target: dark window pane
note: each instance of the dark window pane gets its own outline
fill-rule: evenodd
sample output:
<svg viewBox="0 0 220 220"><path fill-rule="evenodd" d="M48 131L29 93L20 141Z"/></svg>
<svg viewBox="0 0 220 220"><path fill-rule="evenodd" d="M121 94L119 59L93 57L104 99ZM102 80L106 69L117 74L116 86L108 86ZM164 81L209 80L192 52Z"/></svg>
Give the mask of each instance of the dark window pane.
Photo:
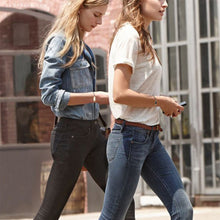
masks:
<svg viewBox="0 0 220 220"><path fill-rule="evenodd" d="M24 96L25 94L25 90L26 80L29 74L31 74L31 61L30 56L22 55L18 56L15 56L14 59L14 95L17 96Z"/></svg>
<svg viewBox="0 0 220 220"><path fill-rule="evenodd" d="M211 44L211 52L212 58L211 56L212 66L212 81L213 87L220 87L220 47L219 42L214 42L212 43Z"/></svg>
<svg viewBox="0 0 220 220"><path fill-rule="evenodd" d="M218 93L214 93L213 96L213 104L214 116L213 120L214 122L214 133L215 137L219 137L220 135L220 92Z"/></svg>
<svg viewBox="0 0 220 220"><path fill-rule="evenodd" d="M216 186L219 187L220 187L220 143L216 143L215 146L215 161L216 177Z"/></svg>
<svg viewBox="0 0 220 220"><path fill-rule="evenodd" d="M103 57L99 55L95 55L96 60L97 72L97 79L105 79L105 68L104 64L105 65L104 61L104 57Z"/></svg>
<svg viewBox="0 0 220 220"><path fill-rule="evenodd" d="M105 84L101 84L96 86L97 87L97 91L107 91L106 85ZM106 105L100 105L100 109L105 109L109 107Z"/></svg>
<svg viewBox="0 0 220 220"><path fill-rule="evenodd" d="M176 49L174 46L173 48L169 48L168 51L168 57L169 73L169 90L172 91L176 91L177 89L177 72L176 55Z"/></svg>
<svg viewBox="0 0 220 220"><path fill-rule="evenodd" d="M0 56L0 96L32 96L39 95L40 93L38 87L38 75L37 60L37 56L31 55L18 55L16 56Z"/></svg>
<svg viewBox="0 0 220 220"><path fill-rule="evenodd" d="M213 177L212 160L212 149L211 144L205 144L204 147L204 154L205 170L205 183L206 187L212 187L213 185Z"/></svg>
<svg viewBox="0 0 220 220"><path fill-rule="evenodd" d="M44 105L40 102L21 102L17 103L10 102L6 103L2 103L0 106L1 114L1 130L2 144L29 143L44 143L50 141L50 132L52 129L54 122L54 116L49 107Z"/></svg>
<svg viewBox="0 0 220 220"><path fill-rule="evenodd" d="M188 59L187 52L187 46L180 46L179 49L179 57L180 61L179 59L180 65L180 87L182 90L187 89L188 89L188 66L187 57Z"/></svg>
<svg viewBox="0 0 220 220"><path fill-rule="evenodd" d="M170 119L171 127L171 138L174 139L179 139L180 137L180 120L179 122L178 118L172 118Z"/></svg>
<svg viewBox="0 0 220 220"><path fill-rule="evenodd" d="M187 139L190 138L190 127L189 112L189 101L188 96L184 95L186 96L182 96L181 99L181 101L185 101L187 102L187 106L184 107L184 111L182 112L181 117L182 134L183 139Z"/></svg>
<svg viewBox="0 0 220 220"><path fill-rule="evenodd" d="M202 85L203 89L205 87L209 87L209 64L208 60L209 56L208 49L208 45L206 42L205 44L201 44L200 49L201 47L201 65L202 81Z"/></svg>
<svg viewBox="0 0 220 220"><path fill-rule="evenodd" d="M97 91L107 91L106 85L104 84L99 84L101 85L97 85Z"/></svg>
<svg viewBox="0 0 220 220"><path fill-rule="evenodd" d="M186 26L186 11L185 0L179 0L177 1L178 13L178 35L179 35L178 37L180 41L185 40L186 40L187 33Z"/></svg>
<svg viewBox="0 0 220 220"><path fill-rule="evenodd" d="M174 0L169 0L169 7L167 9L167 34L168 42L172 42L176 40L175 31L175 7Z"/></svg>
<svg viewBox="0 0 220 220"><path fill-rule="evenodd" d="M180 146L178 145L172 145L171 148L171 156L174 163L176 167L180 174Z"/></svg>
<svg viewBox="0 0 220 220"><path fill-rule="evenodd" d="M209 1L210 5L210 24L211 32L211 36L218 36L219 32L218 25L218 19L219 21L218 14L218 7L217 0L211 0Z"/></svg>
<svg viewBox="0 0 220 220"><path fill-rule="evenodd" d="M183 176L185 177L189 177L187 178L191 179L191 156L190 145L188 144L184 145L183 146Z"/></svg>
<svg viewBox="0 0 220 220"><path fill-rule="evenodd" d="M19 55L14 57L14 95L17 96L34 96L38 95L38 82L37 65L37 61L35 57L28 55Z"/></svg>
<svg viewBox="0 0 220 220"><path fill-rule="evenodd" d="M161 35L160 22L152 22L152 37L155 45L156 44L160 44L161 42Z"/></svg>
<svg viewBox="0 0 220 220"><path fill-rule="evenodd" d="M220 160L220 143L216 143L215 146L215 160L218 161ZM220 172L220 169L219 170Z"/></svg>
<svg viewBox="0 0 220 220"><path fill-rule="evenodd" d="M38 115L38 103L34 102L30 103L17 103L16 106L16 115L17 135L17 143L38 143L39 141L39 131L38 133L39 128Z"/></svg>
<svg viewBox="0 0 220 220"><path fill-rule="evenodd" d="M203 113L203 136L206 137L211 137L211 131L210 118L211 120L210 111L210 97L209 93L206 93L202 95L202 103L203 109L202 107Z"/></svg>
<svg viewBox="0 0 220 220"><path fill-rule="evenodd" d="M199 11L200 27L200 35L201 39L202 37L206 37L208 36L207 31L207 9L206 0L198 0L199 6Z"/></svg>

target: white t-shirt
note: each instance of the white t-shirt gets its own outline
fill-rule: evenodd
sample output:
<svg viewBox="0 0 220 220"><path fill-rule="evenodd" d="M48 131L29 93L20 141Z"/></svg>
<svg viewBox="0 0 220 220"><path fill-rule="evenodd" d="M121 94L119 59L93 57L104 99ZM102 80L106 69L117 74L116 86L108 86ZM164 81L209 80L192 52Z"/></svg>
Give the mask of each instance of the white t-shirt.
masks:
<svg viewBox="0 0 220 220"><path fill-rule="evenodd" d="M158 124L159 124L160 107L143 108L131 107L131 106L115 103L113 100L113 90L114 70L117 64L129 64L132 68L132 73L130 81L130 89L137 92L147 94L154 96L158 96L160 93L160 85L162 72L162 68L156 56L155 59L155 64L153 61L149 61L149 58L141 53L141 48L139 36L138 32L136 31L130 23L126 23L119 29L113 41L111 48L109 59L109 92L110 106L112 113L115 118L120 118L128 121L141 123L152 126Z"/></svg>

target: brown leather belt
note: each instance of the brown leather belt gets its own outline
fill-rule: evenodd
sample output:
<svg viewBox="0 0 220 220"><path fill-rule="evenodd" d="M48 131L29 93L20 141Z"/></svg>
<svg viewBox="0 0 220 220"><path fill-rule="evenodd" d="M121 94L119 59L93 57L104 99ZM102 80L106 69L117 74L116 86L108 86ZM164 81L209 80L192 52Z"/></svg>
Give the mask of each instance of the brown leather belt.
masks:
<svg viewBox="0 0 220 220"><path fill-rule="evenodd" d="M150 126L144 124L133 122L127 121L120 119L115 119L115 123L123 125L121 124L125 123L123 124L128 125L139 127L147 130L155 130L162 131L164 130L160 127L159 123L158 125Z"/></svg>

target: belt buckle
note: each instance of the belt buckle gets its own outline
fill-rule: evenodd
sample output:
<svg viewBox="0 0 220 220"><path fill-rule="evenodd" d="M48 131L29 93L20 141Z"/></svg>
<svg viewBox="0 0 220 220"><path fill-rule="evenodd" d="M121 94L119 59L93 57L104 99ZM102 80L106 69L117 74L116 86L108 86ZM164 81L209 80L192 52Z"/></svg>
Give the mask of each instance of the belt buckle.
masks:
<svg viewBox="0 0 220 220"><path fill-rule="evenodd" d="M159 130L159 125L156 125L156 130Z"/></svg>

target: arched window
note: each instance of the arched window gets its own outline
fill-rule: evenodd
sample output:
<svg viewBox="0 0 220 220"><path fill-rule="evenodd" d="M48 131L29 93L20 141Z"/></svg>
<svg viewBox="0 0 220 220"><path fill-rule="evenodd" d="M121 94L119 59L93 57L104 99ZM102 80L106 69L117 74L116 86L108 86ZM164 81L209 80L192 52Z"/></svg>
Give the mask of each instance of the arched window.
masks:
<svg viewBox="0 0 220 220"><path fill-rule="evenodd" d="M0 146L9 146L18 144L33 143L49 142L48 126L53 126L44 118L52 117L52 115L49 108L45 108L40 100L40 93L38 87L38 70L37 65L39 50L40 47L45 34L50 26L53 16L36 10L20 10L12 8L1 8L0 21L0 32L1 36L0 41Z"/></svg>

